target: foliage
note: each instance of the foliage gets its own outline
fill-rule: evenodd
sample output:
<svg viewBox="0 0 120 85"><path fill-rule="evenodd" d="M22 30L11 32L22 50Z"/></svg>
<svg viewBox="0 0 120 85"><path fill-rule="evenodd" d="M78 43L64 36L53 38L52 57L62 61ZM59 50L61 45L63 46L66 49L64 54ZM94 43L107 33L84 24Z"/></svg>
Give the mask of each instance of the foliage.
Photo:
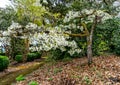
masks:
<svg viewBox="0 0 120 85"><path fill-rule="evenodd" d="M99 31L100 33L97 32L99 29L97 29L97 31L95 30L95 34L94 35L96 35L93 38L95 40L93 41L93 48L92 48L93 49L93 53L94 55L102 55L104 52L109 51L109 45L108 45L107 39L105 39L104 35L102 35L103 32L101 32ZM97 33L96 32L97 32Z"/></svg>
<svg viewBox="0 0 120 85"><path fill-rule="evenodd" d="M25 80L25 77L23 75L19 75L16 79L16 81L21 81Z"/></svg>
<svg viewBox="0 0 120 85"><path fill-rule="evenodd" d="M109 48L106 42L101 40L102 41L96 40L100 38L98 38L94 41L93 48L93 54L96 55L102 55L102 54L106 52L104 51L108 51Z"/></svg>
<svg viewBox="0 0 120 85"><path fill-rule="evenodd" d="M120 48L120 18L114 20L114 25L110 27L113 27L114 26L113 32L112 33L111 42L111 46L113 46L113 48L111 47L112 52L116 53L116 54L120 55L120 50L119 52Z"/></svg>
<svg viewBox="0 0 120 85"><path fill-rule="evenodd" d="M50 51L50 56L49 57L50 59L53 59L53 60L62 60L62 59L64 60L68 58L69 59L69 58L74 58L79 56L79 49L77 49L77 50L75 49L74 51L70 51L71 48L68 47L65 47L66 50L65 51L62 51L61 49L58 48L54 50L52 50ZM74 52L74 53L71 52ZM78 50L78 52L77 51ZM73 54L71 55L71 54ZM75 50L76 50L76 51ZM75 52L74 51L75 51Z"/></svg>
<svg viewBox="0 0 120 85"><path fill-rule="evenodd" d="M34 53L28 53L27 57L27 61L32 61L36 58L36 54Z"/></svg>
<svg viewBox="0 0 120 85"><path fill-rule="evenodd" d="M105 22L98 25L96 30L95 31L93 45L93 49L94 53L100 55L100 54L105 52L105 51L109 52L113 52L117 54L119 54L119 31L120 33L119 29L120 19L118 18L112 18L114 19L109 19L105 21Z"/></svg>
<svg viewBox="0 0 120 85"><path fill-rule="evenodd" d="M0 30L7 30L7 29L12 23L12 19L13 21L16 16L15 15L15 11L12 7L8 7L4 9L0 8Z"/></svg>
<svg viewBox="0 0 120 85"><path fill-rule="evenodd" d="M92 84L92 81L88 78L90 77L85 76L84 79L84 80L86 83L88 85Z"/></svg>
<svg viewBox="0 0 120 85"><path fill-rule="evenodd" d="M37 59L41 58L42 54L42 52L35 52L36 56L36 60Z"/></svg>
<svg viewBox="0 0 120 85"><path fill-rule="evenodd" d="M49 51L53 49L54 50L58 48L62 51L64 51L67 49L64 47L69 47L70 49L68 51L69 54L72 55L76 52L78 53L82 52L81 51L78 47L75 41L73 40L69 41L71 40L66 40L70 37L69 36L59 33L56 32L57 30L53 30L53 28L47 28L49 29L48 32L50 33L46 34L48 33L44 33L44 31L42 31L40 27L35 24L31 23L27 23L29 24L25 26L25 27L23 31L22 27L21 25L17 23L13 23L8 29L8 33L17 33L15 34L19 33L20 34L20 38L22 40L26 39L26 36L29 40L30 38L30 44L34 45L29 48L32 51ZM38 31L38 33L34 30L41 30L41 32L39 33ZM30 33L29 31L33 31L33 33ZM27 33L25 31L25 35L24 32L24 31L28 30L26 31L28 31ZM17 35L15 36L19 36L19 35ZM58 28L59 31L60 29ZM22 34L21 33L22 33L23 33L23 34Z"/></svg>
<svg viewBox="0 0 120 85"><path fill-rule="evenodd" d="M56 13L60 13L62 19L62 16L65 16L66 12L69 10L69 6L67 5L72 4L70 3L74 0L53 0L55 1L49 0L40 0L40 4L41 4L47 8L48 8L49 11L55 14Z"/></svg>
<svg viewBox="0 0 120 85"><path fill-rule="evenodd" d="M50 54L51 54L50 58L54 60L60 60L64 58L64 54L63 53L60 49L55 49L57 50L52 50Z"/></svg>
<svg viewBox="0 0 120 85"><path fill-rule="evenodd" d="M37 85L39 84L35 81L31 81L31 83L30 81L28 85Z"/></svg>
<svg viewBox="0 0 120 85"><path fill-rule="evenodd" d="M0 56L0 71L2 71L7 68L9 64L9 60L7 56Z"/></svg>
<svg viewBox="0 0 120 85"><path fill-rule="evenodd" d="M35 53L28 53L27 57L27 61L33 61L35 59L41 58L42 53L38 52L33 52Z"/></svg>
<svg viewBox="0 0 120 85"><path fill-rule="evenodd" d="M24 44L25 44L24 39L16 38L15 37L11 37L10 46L11 44L11 51L12 49L11 55L13 58L17 55L19 55L23 54L25 49Z"/></svg>
<svg viewBox="0 0 120 85"><path fill-rule="evenodd" d="M34 23L38 25L42 25L43 23L44 17L42 16L49 14L47 10L46 12L46 9L39 4L38 0L13 0L14 2L14 4L13 4L17 10L16 17L17 15L17 19L14 21L21 23L19 24L25 25L29 23L27 22L31 22Z"/></svg>
<svg viewBox="0 0 120 85"><path fill-rule="evenodd" d="M15 58L15 60L19 63L23 61L23 56L21 55L16 55Z"/></svg>

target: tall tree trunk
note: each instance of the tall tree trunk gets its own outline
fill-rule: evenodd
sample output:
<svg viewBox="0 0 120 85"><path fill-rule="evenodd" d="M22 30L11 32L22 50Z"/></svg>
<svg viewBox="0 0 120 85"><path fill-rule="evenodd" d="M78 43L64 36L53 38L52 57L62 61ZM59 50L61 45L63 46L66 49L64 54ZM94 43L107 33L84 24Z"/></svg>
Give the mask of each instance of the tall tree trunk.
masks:
<svg viewBox="0 0 120 85"><path fill-rule="evenodd" d="M97 17L99 16L95 16L95 18L92 25L90 33L87 37L87 54L88 60L88 64L89 66L92 62L92 55L93 57L92 52L92 46L93 36L94 30L96 26L97 22Z"/></svg>
<svg viewBox="0 0 120 85"><path fill-rule="evenodd" d="M90 35L87 36L87 54L88 60L88 64L89 66L92 62L92 55L93 57L92 52L92 46L93 34L94 29L91 29Z"/></svg>
<svg viewBox="0 0 120 85"><path fill-rule="evenodd" d="M92 62L92 35L88 35L90 36L87 36L87 45L88 43L87 48L87 52L88 64L89 66Z"/></svg>

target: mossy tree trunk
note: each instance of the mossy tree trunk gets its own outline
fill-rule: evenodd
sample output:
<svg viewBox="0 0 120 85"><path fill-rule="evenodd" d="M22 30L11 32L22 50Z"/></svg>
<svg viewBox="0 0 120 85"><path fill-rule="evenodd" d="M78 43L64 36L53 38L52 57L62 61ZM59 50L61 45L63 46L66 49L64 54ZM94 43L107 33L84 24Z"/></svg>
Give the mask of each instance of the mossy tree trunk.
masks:
<svg viewBox="0 0 120 85"><path fill-rule="evenodd" d="M87 40L87 52L88 64L89 66L92 62L92 55L93 57L92 52L92 46L93 36L94 30L96 26L98 18L98 16L95 16L95 20L94 18L92 25L91 26L90 32L88 31L87 26L85 23L81 23L81 27L82 25L84 29L83 33L76 34L66 33L64 33L70 36L77 37L82 37L86 36Z"/></svg>
<svg viewBox="0 0 120 85"><path fill-rule="evenodd" d="M27 55L29 52L29 39L27 38L25 39L24 40L24 46L25 48L23 54L23 62L26 62L27 60Z"/></svg>
<svg viewBox="0 0 120 85"><path fill-rule="evenodd" d="M88 35L87 38L87 52L88 64L89 66L92 62L92 55L93 57L92 52L92 41L93 37L92 39L93 33L94 32L90 33L89 37ZM92 29L92 31L93 31L93 30Z"/></svg>
<svg viewBox="0 0 120 85"><path fill-rule="evenodd" d="M87 52L88 64L89 66L92 62L92 58L93 54L92 49L93 35L95 27L96 27L97 21L98 16L95 16L95 18L92 24L90 32L88 36L87 37Z"/></svg>

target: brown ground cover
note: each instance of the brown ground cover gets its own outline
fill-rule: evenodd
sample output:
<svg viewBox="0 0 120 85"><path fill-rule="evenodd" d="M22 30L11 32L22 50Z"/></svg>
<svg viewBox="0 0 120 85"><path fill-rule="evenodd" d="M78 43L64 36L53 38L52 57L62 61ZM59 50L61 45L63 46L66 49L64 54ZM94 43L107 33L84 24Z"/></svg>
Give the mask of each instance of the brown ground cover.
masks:
<svg viewBox="0 0 120 85"><path fill-rule="evenodd" d="M115 56L111 55L112 56L106 56L94 57L93 59L94 63L92 63L89 67L87 64L87 58L80 58L74 59L70 61L65 62L61 62L47 63L41 67L37 70L30 74L26 76L24 81L17 82L15 85L29 85L27 84L31 81L35 81L39 83L39 85L120 85L120 57Z"/></svg>

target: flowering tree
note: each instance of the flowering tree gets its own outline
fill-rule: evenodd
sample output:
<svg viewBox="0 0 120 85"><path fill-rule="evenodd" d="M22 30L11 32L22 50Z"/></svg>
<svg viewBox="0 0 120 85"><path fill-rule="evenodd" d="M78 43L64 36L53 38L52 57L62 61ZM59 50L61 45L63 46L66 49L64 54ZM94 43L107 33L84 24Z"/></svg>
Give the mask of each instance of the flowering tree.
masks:
<svg viewBox="0 0 120 85"><path fill-rule="evenodd" d="M83 10L81 14L78 10L77 12L74 11L70 11L66 16L64 20L65 23L68 23L69 21L69 24L65 26L68 28L65 28L70 30L75 29L80 29L81 31L81 33L77 34L65 32L65 34L69 34L67 35L78 37L87 36L87 53L90 64L92 61L92 56L91 58L92 54L92 42L93 32L97 24L98 23L102 22L107 19L112 18L112 16L107 13L104 12L100 10L86 10L87 9ZM79 19L83 19L82 21L77 24L75 23L73 23L77 21L75 20L79 18ZM82 15L83 12L85 15L83 16L87 16L86 17L80 16ZM90 28L89 29L87 25L88 25L91 24ZM85 19L87 17L86 21ZM73 22L71 22L72 20Z"/></svg>
<svg viewBox="0 0 120 85"><path fill-rule="evenodd" d="M60 0L56 0L52 3L56 3L54 6L53 4L46 3L47 2L49 2L52 0L45 0L47 1L45 3L48 5L45 5L44 4L43 2L43 5L46 6L51 10L52 5L53 6L57 8L58 5L57 4L61 4L59 5L67 7L69 12L67 13L65 17L63 16L64 17L60 17L60 19L62 18L63 20L62 24L63 25L59 24L63 28L65 32L64 33L70 36L79 37L81 37L86 36L87 38L87 51L88 63L90 64L92 61L92 43L93 39L92 38L94 33L95 27L96 29L97 24L102 23L106 20L117 14L117 11L115 10L119 10L119 7L115 7L113 6L114 0L106 1L108 0L83 0L85 1L81 0L70 1L65 0L65 1ZM56 9L61 14L62 16L62 11ZM70 32L66 32L66 30L68 31ZM49 5L51 5L51 7L50 7ZM53 11L55 12L54 9ZM59 2L57 3L55 2Z"/></svg>
<svg viewBox="0 0 120 85"><path fill-rule="evenodd" d="M77 44L73 39L72 41L66 40L70 37L66 35L61 31L60 33L61 28L59 28L56 30L52 28L48 28L49 33L46 33L43 28L36 25L37 24L29 23L25 26L19 25L21 24L15 23L13 22L11 26L9 27L7 31L2 34L2 36L7 37L5 38L10 37L9 39L13 40L14 43L12 44L11 45L13 49L12 50L14 53L15 49L14 51L15 47L14 44L16 44L15 40L16 39L20 39L24 40L24 43L22 43L26 45L20 46L21 47L16 49L20 49L24 46L25 49L22 49L24 58L24 61L26 61L26 54L30 51L28 50L33 51L48 51L58 49L60 49L62 52L67 51L71 56L75 54L76 53L78 53L78 55L81 51L82 50L78 48ZM29 43L33 45L30 47L29 48ZM71 49L66 49L66 47L68 47ZM8 42L9 44L11 43L9 42Z"/></svg>
<svg viewBox="0 0 120 85"><path fill-rule="evenodd" d="M70 12L67 15L64 20L66 22L66 21L70 23L72 23L72 24L75 23L75 25L71 25L75 27L70 27L74 29L77 28L77 29L82 29L83 31L82 31L82 35L81 34L72 34L72 33L67 33L68 35L70 35L70 36L78 36L81 37L81 36L87 36L87 57L88 57L88 63L90 64L92 62L92 41L94 40L92 38L93 37L94 30L96 27L97 24L101 23L101 22L104 22L106 20L110 18L112 18L111 10L110 9L108 10L109 11L109 13L106 12L106 11L103 10L102 6L103 6L103 4L105 3L105 5L107 5L107 9L109 6L108 6L108 3L105 2L105 1L98 2L98 1L94 2L91 1L91 2L87 2L87 1L85 3L83 2L84 4L89 4L91 7L88 6L87 7L82 6L84 8L80 9L78 7L81 7L79 6L82 2L76 1L76 2L74 2L73 7L75 8ZM84 25L82 25L82 28L79 27L79 23L83 23ZM79 19L79 22L76 22L77 19ZM96 5L99 5L99 7L96 6ZM96 7L96 9L95 8L92 8L92 7ZM85 31L86 28L88 31ZM78 4L76 6L74 4ZM87 32L87 35L86 35L86 32ZM76 24L76 23L78 23L78 24ZM76 26L76 25L78 25ZM84 30L83 29L84 28ZM89 8L88 7L89 7ZM106 9L105 9L106 10Z"/></svg>

